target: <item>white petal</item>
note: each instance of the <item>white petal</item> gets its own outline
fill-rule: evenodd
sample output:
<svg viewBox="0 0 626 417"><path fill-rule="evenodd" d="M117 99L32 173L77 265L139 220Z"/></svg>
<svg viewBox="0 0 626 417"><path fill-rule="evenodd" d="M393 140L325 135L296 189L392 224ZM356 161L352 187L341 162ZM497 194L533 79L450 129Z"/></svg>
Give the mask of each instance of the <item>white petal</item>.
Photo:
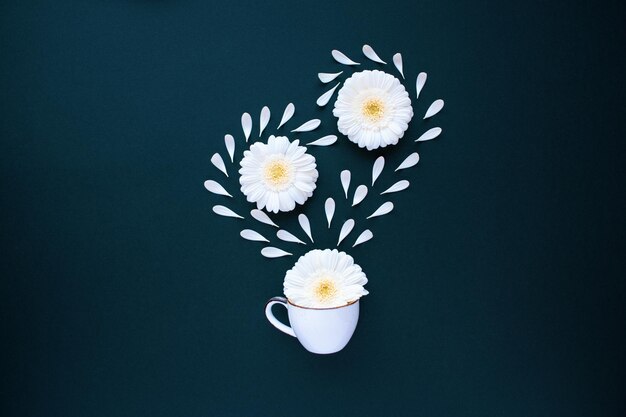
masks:
<svg viewBox="0 0 626 417"><path fill-rule="evenodd" d="M389 202L385 202L373 213L369 216L366 218L368 219L379 216L385 215L389 213L393 210L394 206L393 203Z"/></svg>
<svg viewBox="0 0 626 417"><path fill-rule="evenodd" d="M276 258L286 256L291 256L292 254L275 247L264 247L261 251L262 256L269 258Z"/></svg>
<svg viewBox="0 0 626 417"><path fill-rule="evenodd" d="M336 73L318 73L318 77L321 82L324 83L328 83L332 81L337 78L337 77L343 73L343 71Z"/></svg>
<svg viewBox="0 0 626 417"><path fill-rule="evenodd" d="M313 119L306 122L297 128L291 131L292 132L306 132L311 131L315 129L321 124L321 120L319 119Z"/></svg>
<svg viewBox="0 0 626 417"><path fill-rule="evenodd" d="M281 229L277 233L277 237L281 240L288 242L297 243L305 245L306 243L302 241L298 238L289 232Z"/></svg>
<svg viewBox="0 0 626 417"><path fill-rule="evenodd" d="M400 53L397 53L393 55L393 62L396 67L400 73L404 80L404 77L405 79L403 72L403 64L402 57Z"/></svg>
<svg viewBox="0 0 626 417"><path fill-rule="evenodd" d="M230 197L232 197L232 195L228 193L224 187L215 181L211 180L206 180L204 183L205 188L210 192L218 195L222 195Z"/></svg>
<svg viewBox="0 0 626 417"><path fill-rule="evenodd" d="M376 160L373 166L372 173L372 187L379 176L383 170L385 164L385 160L383 156L379 156Z"/></svg>
<svg viewBox="0 0 626 417"><path fill-rule="evenodd" d="M276 227L280 227L272 221L266 213L262 211L257 209L253 209L250 213L253 218L262 223Z"/></svg>
<svg viewBox="0 0 626 417"><path fill-rule="evenodd" d="M260 138L264 130L269 122L271 115L270 109L266 106L264 106L261 111L260 116L260 121L259 136Z"/></svg>
<svg viewBox="0 0 626 417"><path fill-rule="evenodd" d="M282 127L283 125L291 119L295 112L295 107L293 103L289 103L286 107L280 122L278 126L278 128Z"/></svg>
<svg viewBox="0 0 626 417"><path fill-rule="evenodd" d="M232 163L234 160L235 142L233 136L229 134L226 134L224 138L226 148L228 153Z"/></svg>
<svg viewBox="0 0 626 417"><path fill-rule="evenodd" d="M400 170L412 167L416 165L419 161L419 153L415 152L411 154L398 166L394 172Z"/></svg>
<svg viewBox="0 0 626 417"><path fill-rule="evenodd" d="M354 219L349 219L344 222L344 223L341 229L339 237L337 244L338 247L342 241L347 237L354 227L355 223Z"/></svg>
<svg viewBox="0 0 626 417"><path fill-rule="evenodd" d="M415 142L422 141L427 141L435 138L439 136L442 131L443 130L439 127L435 127L430 129L420 136Z"/></svg>
<svg viewBox="0 0 626 417"><path fill-rule="evenodd" d="M440 112L443 107L443 101L442 99L438 99L434 101L433 100L433 105L432 103L426 112L425 116L424 114L424 119L428 119L428 118L433 116Z"/></svg>
<svg viewBox="0 0 626 417"><path fill-rule="evenodd" d="M368 192L367 186L363 185L359 185L356 189L354 194L353 201L352 205L353 207L359 204L366 196Z"/></svg>
<svg viewBox="0 0 626 417"><path fill-rule="evenodd" d="M335 208L335 202L332 198L328 198L325 203L325 212L328 223L328 228L330 228L333 216L334 216Z"/></svg>
<svg viewBox="0 0 626 417"><path fill-rule="evenodd" d="M394 184L386 190L381 193L381 195L384 194L397 192L402 191L408 188L410 184L409 181L405 180L400 180Z"/></svg>
<svg viewBox="0 0 626 417"><path fill-rule="evenodd" d="M334 59L338 62L345 65L360 65L360 64L350 59L344 54L341 52L337 50L333 50L331 53Z"/></svg>
<svg viewBox="0 0 626 417"><path fill-rule="evenodd" d="M215 153L211 158L211 163L228 177L228 173L225 166L224 162L220 154L219 153Z"/></svg>
<svg viewBox="0 0 626 417"><path fill-rule="evenodd" d="M328 135L314 141L307 143L307 145L322 146L328 146L334 144L337 140L337 136L333 135Z"/></svg>
<svg viewBox="0 0 626 417"><path fill-rule="evenodd" d="M250 114L246 112L242 115L241 119L241 123L242 127L245 137L246 142L247 142L250 136L252 128L252 120Z"/></svg>
<svg viewBox="0 0 626 417"><path fill-rule="evenodd" d="M230 209L224 206L220 205L217 205L213 207L213 212L221 216L227 217L231 217L243 219L244 217L241 216L236 213Z"/></svg>
<svg viewBox="0 0 626 417"><path fill-rule="evenodd" d="M346 200L348 197L348 191L350 183L351 175L350 171L348 170L343 170L340 175L341 183L345 194Z"/></svg>
<svg viewBox="0 0 626 417"><path fill-rule="evenodd" d="M427 73L423 72L420 72L417 77L416 82L416 98L419 98L419 96L426 82L427 78Z"/></svg>
<svg viewBox="0 0 626 417"><path fill-rule="evenodd" d="M367 229L361 233L353 245L353 247L366 242L373 238L373 233L368 229Z"/></svg>
<svg viewBox="0 0 626 417"><path fill-rule="evenodd" d="M371 46L367 45L363 45L362 50L362 51L367 58L375 62L383 64L386 64L376 53Z"/></svg>
<svg viewBox="0 0 626 417"><path fill-rule="evenodd" d="M321 107L325 106L330 100L335 91L341 83L337 83L334 87L326 92L317 99L316 104Z"/></svg>
<svg viewBox="0 0 626 417"><path fill-rule="evenodd" d="M259 233L253 230L247 229L245 229L240 232L240 236L244 239L251 241L258 241L269 242L269 240L267 239Z"/></svg>
<svg viewBox="0 0 626 417"><path fill-rule="evenodd" d="M298 220L300 225L303 230L307 235L311 241L312 242L314 241L313 240L310 223L308 218L305 214L301 214L298 216Z"/></svg>

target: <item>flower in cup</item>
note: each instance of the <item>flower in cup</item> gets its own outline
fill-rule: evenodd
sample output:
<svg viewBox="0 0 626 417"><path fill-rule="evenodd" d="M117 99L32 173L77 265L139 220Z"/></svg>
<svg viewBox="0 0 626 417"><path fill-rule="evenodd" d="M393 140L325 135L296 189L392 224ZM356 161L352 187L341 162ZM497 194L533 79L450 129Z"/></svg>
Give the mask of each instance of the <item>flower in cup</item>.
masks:
<svg viewBox="0 0 626 417"><path fill-rule="evenodd" d="M302 307L315 308L328 308L344 306L369 293L363 287L368 281L360 266L355 263L352 257L343 252L328 249L322 250L317 249L311 251L299 258L293 268L287 272L284 281L284 295L294 304Z"/></svg>

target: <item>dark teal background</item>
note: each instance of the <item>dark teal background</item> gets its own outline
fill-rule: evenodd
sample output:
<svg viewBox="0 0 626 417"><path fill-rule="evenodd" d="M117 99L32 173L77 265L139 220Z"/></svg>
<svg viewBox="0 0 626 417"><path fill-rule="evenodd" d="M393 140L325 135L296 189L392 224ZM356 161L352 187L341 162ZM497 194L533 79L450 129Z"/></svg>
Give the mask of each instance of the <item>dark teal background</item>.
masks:
<svg viewBox="0 0 626 417"><path fill-rule="evenodd" d="M0 6L0 117L2 369L2 416L592 416L625 415L624 384L624 163L626 159L624 11L616 2L460 2L446 1L314 2L110 1L3 1ZM397 211L370 223L375 240L351 251L370 279L357 332L344 352L324 357L308 354L296 341L270 327L263 315L265 299L280 294L283 274L296 259L263 260L259 246L237 236L244 223L211 215L211 206L225 201L205 192L202 181L219 177L209 163L211 153L222 150L224 133L239 133L239 115L248 110L256 120L263 104L272 107L274 127L287 101L296 103L298 123L316 115L333 121L313 103L324 90L315 73L336 70L329 51L336 48L361 61L361 44L370 43L384 59L401 50L410 82L420 70L429 72L428 84L415 108L419 119L432 99L445 98L447 107L432 121L417 123L397 148L385 153L391 167L416 148L423 158L417 168L400 175L385 171L380 187L402 177L412 181L411 191L393 197ZM323 176L308 211L315 227L323 222L321 208L326 195L340 195L337 172L351 165L359 182L366 182L374 155L360 152L344 139L334 148L315 149ZM408 139L437 124L445 129L440 139L417 145ZM357 221L374 208L380 200L372 199L356 211ZM318 235L320 244L331 245L337 231ZM335 130L331 122L319 134Z"/></svg>

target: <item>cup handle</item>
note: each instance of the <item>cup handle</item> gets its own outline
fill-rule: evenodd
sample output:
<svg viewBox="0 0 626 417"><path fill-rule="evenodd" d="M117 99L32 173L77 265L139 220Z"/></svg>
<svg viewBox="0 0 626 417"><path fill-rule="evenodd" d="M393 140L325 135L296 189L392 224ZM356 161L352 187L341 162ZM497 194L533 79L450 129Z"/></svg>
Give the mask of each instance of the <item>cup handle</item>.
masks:
<svg viewBox="0 0 626 417"><path fill-rule="evenodd" d="M273 315L272 310L272 306L276 304L280 304L287 308L287 299L283 297L272 297L267 303L265 309L265 314L269 322L275 327L279 330L291 336L296 337L296 336L292 328L282 323Z"/></svg>

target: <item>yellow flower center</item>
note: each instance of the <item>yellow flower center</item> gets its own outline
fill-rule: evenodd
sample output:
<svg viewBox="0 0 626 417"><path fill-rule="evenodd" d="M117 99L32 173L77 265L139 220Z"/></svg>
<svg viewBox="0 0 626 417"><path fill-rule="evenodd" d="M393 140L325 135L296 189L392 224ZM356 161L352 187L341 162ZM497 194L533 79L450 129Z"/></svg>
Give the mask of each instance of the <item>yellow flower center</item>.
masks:
<svg viewBox="0 0 626 417"><path fill-rule="evenodd" d="M290 173L291 170L289 165L285 161L281 159L276 159L269 162L264 168L264 176L266 181L270 184L274 186L280 186L285 184L289 181L291 176Z"/></svg>
<svg viewBox="0 0 626 417"><path fill-rule="evenodd" d="M384 115L385 111L385 106L382 100L376 98L372 98L365 101L362 106L362 112L363 116L373 122L379 121Z"/></svg>
<svg viewBox="0 0 626 417"><path fill-rule="evenodd" d="M319 302L324 302L331 298L337 294L337 288L332 279L324 278L315 285L314 293Z"/></svg>

